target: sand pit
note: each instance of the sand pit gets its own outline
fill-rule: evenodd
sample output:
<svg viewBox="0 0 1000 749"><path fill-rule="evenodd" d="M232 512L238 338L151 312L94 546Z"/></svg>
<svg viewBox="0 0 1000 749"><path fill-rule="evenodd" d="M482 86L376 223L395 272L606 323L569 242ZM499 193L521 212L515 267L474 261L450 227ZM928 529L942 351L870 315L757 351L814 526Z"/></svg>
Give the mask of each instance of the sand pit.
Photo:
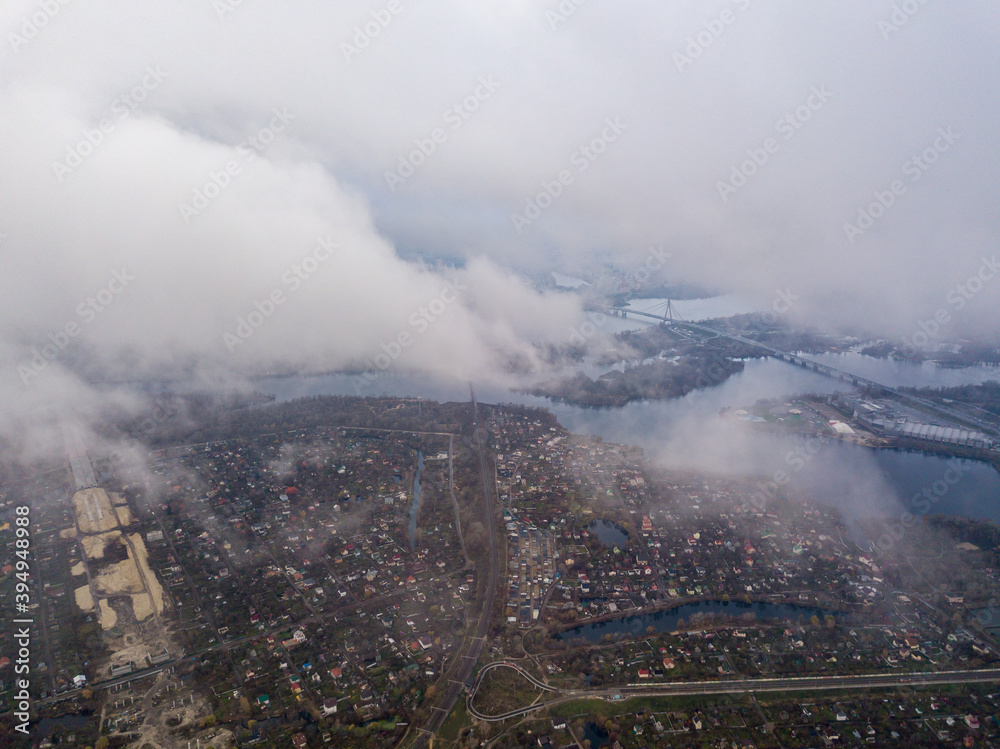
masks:
<svg viewBox="0 0 1000 749"><path fill-rule="evenodd" d="M111 501L104 489L93 488L79 491L74 495L73 502L78 525L82 533L100 533L118 527L118 522L112 507Z"/></svg>
<svg viewBox="0 0 1000 749"><path fill-rule="evenodd" d="M101 559L104 555L104 550L106 545L113 542L121 535L119 531L115 531L104 534L84 537L82 541L85 553L88 559Z"/></svg>
<svg viewBox="0 0 1000 749"><path fill-rule="evenodd" d="M110 497L115 506L124 505L128 503L124 495L120 493L113 493L109 493L109 497Z"/></svg>
<svg viewBox="0 0 1000 749"><path fill-rule="evenodd" d="M132 604L135 617L138 621L142 621L149 617L153 612L153 607L148 593L141 593L132 596Z"/></svg>
<svg viewBox="0 0 1000 749"><path fill-rule="evenodd" d="M75 589L75 597L77 606L84 612L89 612L93 610L94 605L91 591L89 585L85 585Z"/></svg>
<svg viewBox="0 0 1000 749"><path fill-rule="evenodd" d="M133 517L128 507L126 506L117 506L113 509L121 526L126 526L132 523Z"/></svg>
<svg viewBox="0 0 1000 749"><path fill-rule="evenodd" d="M86 575L86 565L82 562L78 562L71 567L71 574L75 576Z"/></svg>
<svg viewBox="0 0 1000 749"><path fill-rule="evenodd" d="M129 534L129 539L135 552L135 560L139 567L148 588L152 596L152 602L157 614L163 613L164 605L164 596L162 587L155 575L148 565L147 552L145 544L140 533Z"/></svg>
<svg viewBox="0 0 1000 749"><path fill-rule="evenodd" d="M135 562L130 558L120 562L103 568L100 573L93 581L96 589L102 593L109 595L130 594L144 592L144 587Z"/></svg>
<svg viewBox="0 0 1000 749"><path fill-rule="evenodd" d="M111 629L117 624L117 615L104 598L99 601L100 607L100 622L102 629L106 631Z"/></svg>
<svg viewBox="0 0 1000 749"><path fill-rule="evenodd" d="M60 531L60 537L64 539L76 538L77 534L77 531L75 527L71 527Z"/></svg>

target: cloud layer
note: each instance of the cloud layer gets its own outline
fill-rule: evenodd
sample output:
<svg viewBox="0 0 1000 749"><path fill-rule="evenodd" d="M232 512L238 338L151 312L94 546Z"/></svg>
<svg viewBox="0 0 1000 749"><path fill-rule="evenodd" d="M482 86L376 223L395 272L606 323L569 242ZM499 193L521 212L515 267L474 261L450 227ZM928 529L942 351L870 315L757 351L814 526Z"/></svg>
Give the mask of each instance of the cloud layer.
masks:
<svg viewBox="0 0 1000 749"><path fill-rule="evenodd" d="M119 376L189 375L213 378L292 365L321 369L379 364L478 378L515 360L531 362L533 341L561 341L582 314L576 299L529 289L520 274L585 266L599 256L641 265L652 245L670 249L669 275L770 301L778 289L793 289L795 319L911 336L997 250L998 58L995 36L1000 10L990 2L731 1L707 3L491 2L266 3L261 0L78 3L8 2L0 12L0 257L0 342L8 425L39 404L76 408L87 388L62 368L104 367ZM953 336L995 330L1000 286L987 283L948 324ZM457 269L421 265L420 258L453 257Z"/></svg>

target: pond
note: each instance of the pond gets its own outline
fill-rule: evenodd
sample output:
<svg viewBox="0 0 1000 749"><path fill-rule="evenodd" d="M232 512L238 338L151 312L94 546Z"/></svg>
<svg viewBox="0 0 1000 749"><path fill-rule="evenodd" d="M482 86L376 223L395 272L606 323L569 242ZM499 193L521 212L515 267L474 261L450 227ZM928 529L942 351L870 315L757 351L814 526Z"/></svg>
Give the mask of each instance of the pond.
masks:
<svg viewBox="0 0 1000 749"><path fill-rule="evenodd" d="M583 737L585 741L589 740L591 749L597 749L609 743L609 733L592 721L584 725L583 732Z"/></svg>
<svg viewBox="0 0 1000 749"><path fill-rule="evenodd" d="M592 534L597 537L601 544L607 548L613 547L624 548L630 538L626 531L620 526L606 519L602 518L594 521L587 526L587 530Z"/></svg>
<svg viewBox="0 0 1000 749"><path fill-rule="evenodd" d="M34 731L38 737L42 737L48 735L57 729L64 730L79 730L96 720L92 713L85 714L69 714L54 718L46 718L42 720L35 726Z"/></svg>
<svg viewBox="0 0 1000 749"><path fill-rule="evenodd" d="M682 618L690 625L693 617L703 614L712 614L735 618L752 613L757 620L771 620L808 621L814 614L822 620L827 613L842 621L845 615L813 607L761 602L747 603L743 601L703 601L695 603L685 604L672 609L583 625L565 631L554 636L558 640L570 640L581 637L591 642L598 642L607 634L621 634L635 636L644 633L651 625L656 632L669 632L675 629Z"/></svg>

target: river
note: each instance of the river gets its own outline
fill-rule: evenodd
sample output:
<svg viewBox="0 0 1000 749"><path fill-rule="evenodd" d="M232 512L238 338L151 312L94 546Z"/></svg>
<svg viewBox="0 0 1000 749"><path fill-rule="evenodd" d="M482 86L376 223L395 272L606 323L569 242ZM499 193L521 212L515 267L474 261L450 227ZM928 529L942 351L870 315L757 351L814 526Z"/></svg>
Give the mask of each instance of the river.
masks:
<svg viewBox="0 0 1000 749"><path fill-rule="evenodd" d="M550 409L571 432L596 435L607 441L641 446L649 457L671 468L687 468L730 475L758 475L765 481L779 470L788 473L794 485L819 501L839 508L848 520L880 514L894 514L916 508L915 496L941 480L950 466L962 467L961 479L933 504L932 512L961 515L1000 522L1000 473L985 463L958 460L917 452L869 449L831 439L800 466L793 453L801 444L794 436L758 432L718 415L722 407L750 405L763 398L786 398L796 394L829 393L848 388L842 383L776 359L748 359L744 369L716 387L694 391L681 398L666 401L636 402L614 409L590 409L514 392L508 388L525 382L476 383L477 398L482 402L522 404ZM256 385L281 400L319 394L417 396L439 401L468 401L468 383L401 373L378 377L373 383L351 375L300 376L259 379ZM816 356L818 360L890 385L941 386L980 383L989 379L1000 379L1000 370L992 367L948 368L883 360L850 353Z"/></svg>

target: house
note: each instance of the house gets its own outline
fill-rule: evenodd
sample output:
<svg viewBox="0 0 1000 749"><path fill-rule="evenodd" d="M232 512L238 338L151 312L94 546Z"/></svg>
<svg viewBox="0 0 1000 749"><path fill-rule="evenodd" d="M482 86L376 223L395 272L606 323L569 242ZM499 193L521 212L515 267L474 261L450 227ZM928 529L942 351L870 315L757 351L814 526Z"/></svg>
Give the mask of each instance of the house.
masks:
<svg viewBox="0 0 1000 749"><path fill-rule="evenodd" d="M323 703L323 715L328 716L337 713L337 709L338 701L336 698L326 698Z"/></svg>
<svg viewBox="0 0 1000 749"><path fill-rule="evenodd" d="M305 734L301 732L292 735L292 742L293 746L297 749L304 749L307 745L307 740Z"/></svg>

